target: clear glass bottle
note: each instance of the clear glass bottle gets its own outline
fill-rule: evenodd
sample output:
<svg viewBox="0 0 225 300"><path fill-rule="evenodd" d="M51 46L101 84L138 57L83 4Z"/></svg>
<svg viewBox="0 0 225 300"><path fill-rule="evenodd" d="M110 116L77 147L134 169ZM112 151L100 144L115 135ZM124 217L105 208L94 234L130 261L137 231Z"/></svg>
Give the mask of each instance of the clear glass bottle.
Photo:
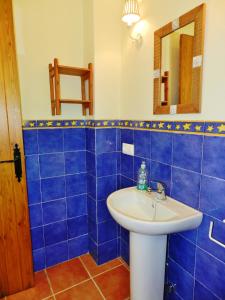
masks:
<svg viewBox="0 0 225 300"><path fill-rule="evenodd" d="M138 172L137 187L138 190L147 190L148 186L147 185L147 172L146 165L145 161L143 161L140 168Z"/></svg>

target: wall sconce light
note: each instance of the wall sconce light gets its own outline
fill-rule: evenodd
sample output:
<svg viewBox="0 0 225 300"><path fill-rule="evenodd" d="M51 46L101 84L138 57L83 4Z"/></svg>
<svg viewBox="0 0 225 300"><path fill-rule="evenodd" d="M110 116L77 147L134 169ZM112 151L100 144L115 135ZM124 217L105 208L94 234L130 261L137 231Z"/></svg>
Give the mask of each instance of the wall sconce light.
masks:
<svg viewBox="0 0 225 300"><path fill-rule="evenodd" d="M123 12L122 21L126 23L127 23L128 26L132 26L132 25L140 20L139 5L137 1L138 0L125 0L124 10Z"/></svg>

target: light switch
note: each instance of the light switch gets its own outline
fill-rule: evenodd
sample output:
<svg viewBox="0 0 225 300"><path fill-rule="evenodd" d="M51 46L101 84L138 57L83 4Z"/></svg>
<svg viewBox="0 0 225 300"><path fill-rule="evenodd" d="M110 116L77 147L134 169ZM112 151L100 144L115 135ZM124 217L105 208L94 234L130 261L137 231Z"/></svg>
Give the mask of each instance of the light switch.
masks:
<svg viewBox="0 0 225 300"><path fill-rule="evenodd" d="M134 156L134 145L132 144L123 143L122 146L122 153L125 154L132 156Z"/></svg>
<svg viewBox="0 0 225 300"><path fill-rule="evenodd" d="M197 56L193 57L193 68L201 67L202 65L202 55Z"/></svg>
<svg viewBox="0 0 225 300"><path fill-rule="evenodd" d="M171 105L170 108L170 114L173 115L177 113L177 105Z"/></svg>

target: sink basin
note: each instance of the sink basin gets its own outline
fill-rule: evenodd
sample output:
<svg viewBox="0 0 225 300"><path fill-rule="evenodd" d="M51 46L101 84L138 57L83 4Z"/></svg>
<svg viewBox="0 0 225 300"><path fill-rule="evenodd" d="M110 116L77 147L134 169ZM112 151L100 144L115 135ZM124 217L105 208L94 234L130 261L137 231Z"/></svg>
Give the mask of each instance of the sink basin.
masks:
<svg viewBox="0 0 225 300"><path fill-rule="evenodd" d="M157 200L157 193L151 193L140 191L133 187L113 192L108 198L107 203L109 211L115 220L123 227L130 231L138 233L153 235L158 235L167 234L189 230L196 228L201 224L202 218L202 213L169 197L165 200Z"/></svg>
<svg viewBox="0 0 225 300"><path fill-rule="evenodd" d="M202 223L202 213L169 197L164 200L158 200L158 193L154 192L150 193L143 191L138 191L135 187L120 190L113 193L107 198L107 206L113 218L123 227L130 231L130 272L131 300L163 300L165 271L167 240L167 234L189 230L197 228Z"/></svg>

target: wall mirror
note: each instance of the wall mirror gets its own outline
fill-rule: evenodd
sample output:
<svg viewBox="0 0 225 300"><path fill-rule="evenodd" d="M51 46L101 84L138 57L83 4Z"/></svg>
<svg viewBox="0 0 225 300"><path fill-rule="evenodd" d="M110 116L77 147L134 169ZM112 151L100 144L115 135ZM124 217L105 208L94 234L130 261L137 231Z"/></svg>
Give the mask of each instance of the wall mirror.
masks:
<svg viewBox="0 0 225 300"><path fill-rule="evenodd" d="M202 76L204 41L205 17L205 4L202 4L182 16L159 29L155 32L154 43L154 114L196 113L200 113L201 107Z"/></svg>

